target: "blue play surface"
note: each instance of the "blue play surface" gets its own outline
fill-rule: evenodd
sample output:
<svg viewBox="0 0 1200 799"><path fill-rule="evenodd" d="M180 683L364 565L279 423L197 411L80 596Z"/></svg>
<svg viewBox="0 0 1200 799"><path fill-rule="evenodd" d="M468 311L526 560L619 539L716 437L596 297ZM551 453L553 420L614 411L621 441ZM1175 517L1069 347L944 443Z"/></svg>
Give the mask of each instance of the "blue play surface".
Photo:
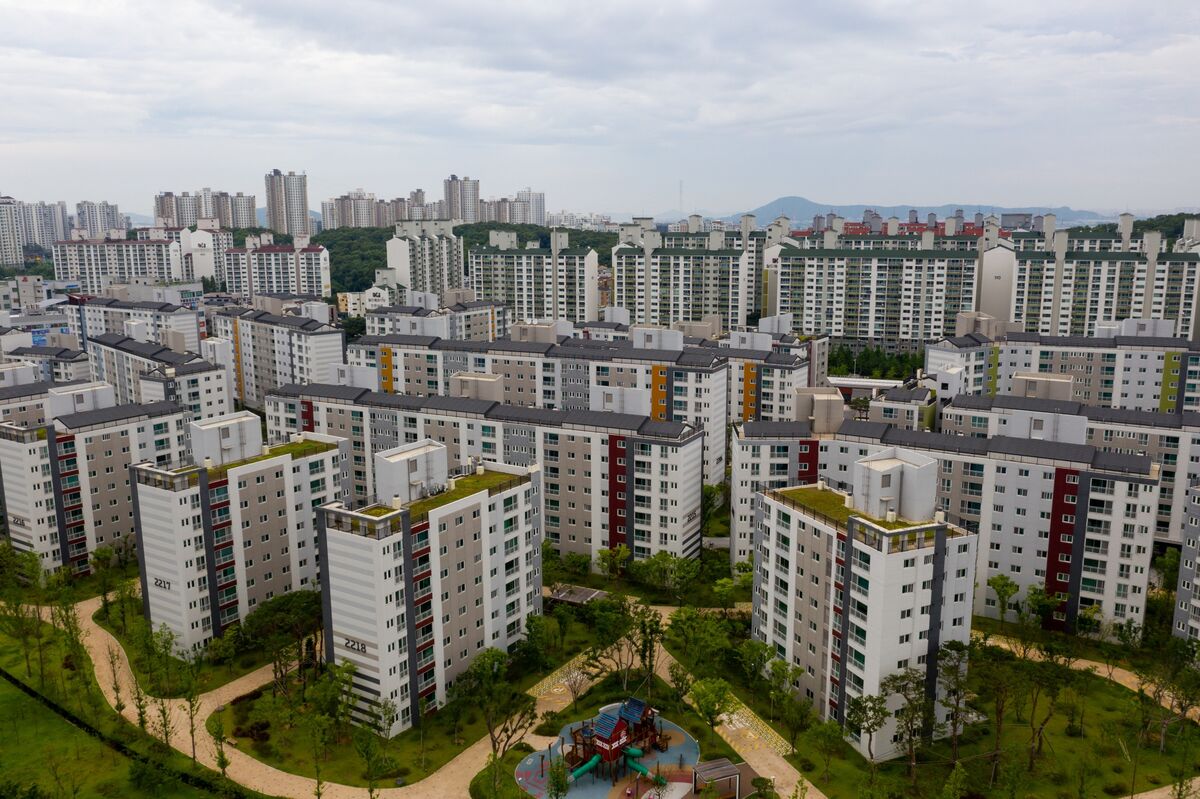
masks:
<svg viewBox="0 0 1200 799"><path fill-rule="evenodd" d="M653 775L657 769L664 777L680 779L682 769L689 774L699 759L699 747L695 739L678 725L660 717L662 729L670 734L671 744L666 752L649 751L637 760ZM518 764L513 777L526 792L539 799L545 795L546 776L551 760L560 756L560 748L564 740L569 747L571 729L578 729L582 719L564 727L548 753L545 749L530 754ZM567 799L606 799L615 791L611 779L598 777L589 772L571 784ZM629 775L619 780L617 786L622 789L633 784L637 775L631 771ZM620 713L620 703L603 707L599 715ZM640 782L642 792L649 788L647 779L643 776Z"/></svg>

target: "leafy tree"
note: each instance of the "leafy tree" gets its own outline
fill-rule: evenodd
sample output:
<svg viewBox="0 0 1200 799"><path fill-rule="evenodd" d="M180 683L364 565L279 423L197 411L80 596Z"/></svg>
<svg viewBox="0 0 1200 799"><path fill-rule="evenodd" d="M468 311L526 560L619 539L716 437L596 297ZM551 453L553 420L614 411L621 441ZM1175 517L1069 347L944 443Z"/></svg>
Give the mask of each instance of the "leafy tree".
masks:
<svg viewBox="0 0 1200 799"><path fill-rule="evenodd" d="M362 726L355 729L353 736L354 750L363 763L363 776L367 783L368 796L374 799L378 791L378 782L385 771L384 766L387 760L379 737L371 726Z"/></svg>
<svg viewBox="0 0 1200 799"><path fill-rule="evenodd" d="M880 695L860 695L849 698L846 710L846 723L849 728L856 730L867 739L868 762L870 766L870 781L874 782L877 769L873 753L873 737L887 722L891 715L887 705L887 697Z"/></svg>
<svg viewBox="0 0 1200 799"><path fill-rule="evenodd" d="M733 695L728 683L719 678L705 678L692 684L691 693L692 699L697 711L713 731L723 715L731 711L735 705Z"/></svg>
<svg viewBox="0 0 1200 799"><path fill-rule="evenodd" d="M615 579L620 577L625 569L631 556L629 548L624 543L612 548L600 550L597 558L598 566L602 572Z"/></svg>
<svg viewBox="0 0 1200 799"><path fill-rule="evenodd" d="M1162 555L1155 559L1153 566L1161 577L1161 588L1169 592L1175 592L1178 582L1180 559L1180 550L1173 546L1168 546Z"/></svg>
<svg viewBox="0 0 1200 799"><path fill-rule="evenodd" d="M969 645L961 641L948 641L939 649L937 669L939 684L942 690L939 703L949 711L949 728L952 745L952 761L957 764L959 760L959 738L964 722L968 689L968 663L970 652Z"/></svg>
<svg viewBox="0 0 1200 799"><path fill-rule="evenodd" d="M347 343L351 343L365 334L366 330L366 321L364 317L348 317L340 321L340 325L345 335Z"/></svg>
<svg viewBox="0 0 1200 799"><path fill-rule="evenodd" d="M553 758L550 764L547 775L546 795L547 799L564 799L567 795L569 788L569 772L564 757Z"/></svg>
<svg viewBox="0 0 1200 799"><path fill-rule="evenodd" d="M1003 629L1011 599L1019 591L1019 587L1007 574L997 574L988 579L987 584L996 595L1000 614L1001 629Z"/></svg>
<svg viewBox="0 0 1200 799"><path fill-rule="evenodd" d="M100 546L93 551L90 561L92 571L96 576L100 590L102 615L107 621L110 611L110 594L112 583L112 572L115 561L115 553L112 547L106 546Z"/></svg>
<svg viewBox="0 0 1200 799"><path fill-rule="evenodd" d="M627 690L632 672L638 658L638 652L632 640L635 625L633 609L627 598L616 596L592 603L588 606L596 641L588 650L586 660L588 669L593 677L598 678L605 674L612 673L620 676L622 690Z"/></svg>
<svg viewBox="0 0 1200 799"><path fill-rule="evenodd" d="M841 726L834 720L828 720L811 728L806 734L807 739L823 761L823 780L828 781L830 777L830 766L833 758L840 754L844 746L843 733Z"/></svg>
<svg viewBox="0 0 1200 799"><path fill-rule="evenodd" d="M777 705L783 702L792 692L792 686L805 672L798 666L793 665L781 658L775 658L770 661L766 669L767 691L770 703L770 713L773 721L776 717Z"/></svg>
<svg viewBox="0 0 1200 799"><path fill-rule="evenodd" d="M668 667L668 672L671 686L677 701L682 702L691 690L694 680L688 668L683 664L677 661L671 661Z"/></svg>
<svg viewBox="0 0 1200 799"><path fill-rule="evenodd" d="M788 734L789 745L794 753L797 738L812 726L815 716L815 712L810 701L788 691L780 702L780 718Z"/></svg>
<svg viewBox="0 0 1200 799"><path fill-rule="evenodd" d="M464 681L464 692L472 697L481 712L488 731L492 754L497 762L531 729L536 721L535 703L532 697L518 690L506 680L508 658L501 650L488 649L479 654L459 679ZM498 772L493 775L493 791L498 790Z"/></svg>
<svg viewBox="0 0 1200 799"><path fill-rule="evenodd" d="M327 754L333 720L324 714L316 712L311 712L304 715L304 726L312 759L315 784L314 795L317 799L321 799L324 793L324 781L321 768Z"/></svg>
<svg viewBox="0 0 1200 799"><path fill-rule="evenodd" d="M196 664L190 664L184 686L183 694L185 713L187 718L192 761L196 762L196 741L195 737L197 717L201 708L200 692L198 685Z"/></svg>
<svg viewBox="0 0 1200 799"><path fill-rule="evenodd" d="M702 485L702 491L700 511L700 527L705 535L710 535L709 528L714 518L724 509L728 512L726 489L726 485L724 483L717 485Z"/></svg>
<svg viewBox="0 0 1200 799"><path fill-rule="evenodd" d="M241 624L242 634L272 654L273 676L273 693L287 694L288 675L294 661L301 684L301 700L305 697L308 681L305 652L307 640L318 638L324 624L320 593L313 591L292 591L274 597L260 604ZM319 652L319 645L314 648Z"/></svg>
<svg viewBox="0 0 1200 799"><path fill-rule="evenodd" d="M1030 704L1028 718L1030 733L1027 770L1033 771L1036 755L1041 753L1044 742L1044 730L1058 708L1058 699L1071 677L1068 669L1062 665L1052 652L1043 651L1043 660L1023 662L1022 667L1026 672L1026 684L1028 688ZM1039 705L1044 713L1039 721L1038 717Z"/></svg>
<svg viewBox="0 0 1200 799"><path fill-rule="evenodd" d="M925 673L912 667L889 675L881 683L882 692L887 696L896 695L901 699L901 706L896 712L897 732L906 749L910 782L915 786L917 773L916 769L917 751L925 744L927 731L936 731L938 726L933 701L925 694Z"/></svg>
<svg viewBox="0 0 1200 799"><path fill-rule="evenodd" d="M236 650L232 637L227 633L223 635L213 637L205 647L204 656L209 662L215 665L228 664L231 672Z"/></svg>
<svg viewBox="0 0 1200 799"><path fill-rule="evenodd" d="M773 654L773 648L764 642L752 639L741 642L737 649L738 659L749 686L753 687L763 680L766 667Z"/></svg>
<svg viewBox="0 0 1200 799"><path fill-rule="evenodd" d="M942 799L962 799L969 793L967 773L960 762L955 762L954 767L943 786L941 794Z"/></svg>
<svg viewBox="0 0 1200 799"><path fill-rule="evenodd" d="M722 610L724 616L728 618L730 611L734 604L736 593L738 586L732 578L722 578L713 583L712 593L717 604Z"/></svg>

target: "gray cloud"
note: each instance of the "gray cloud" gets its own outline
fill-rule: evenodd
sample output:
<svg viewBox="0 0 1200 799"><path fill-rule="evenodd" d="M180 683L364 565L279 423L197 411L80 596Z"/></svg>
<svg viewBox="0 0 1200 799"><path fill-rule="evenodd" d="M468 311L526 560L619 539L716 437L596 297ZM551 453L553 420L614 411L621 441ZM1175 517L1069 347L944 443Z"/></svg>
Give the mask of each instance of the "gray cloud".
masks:
<svg viewBox="0 0 1200 799"><path fill-rule="evenodd" d="M1008 3L778 2L508 2L344 0L333 6L313 0L55 2L10 0L0 3L0 191L31 198L107 197L144 212L154 191L205 185L261 193L261 174L275 166L309 171L311 204L357 185L390 197L420 185L437 194L440 178L452 171L482 178L484 195L503 194L530 183L546 190L551 207L652 211L676 205L677 180L685 179L686 204L733 212L790 192L828 201L1058 203L1097 207L1197 205L1196 119L1190 104L1200 84L1200 8L1194 2L1050 4L1022 0Z"/></svg>

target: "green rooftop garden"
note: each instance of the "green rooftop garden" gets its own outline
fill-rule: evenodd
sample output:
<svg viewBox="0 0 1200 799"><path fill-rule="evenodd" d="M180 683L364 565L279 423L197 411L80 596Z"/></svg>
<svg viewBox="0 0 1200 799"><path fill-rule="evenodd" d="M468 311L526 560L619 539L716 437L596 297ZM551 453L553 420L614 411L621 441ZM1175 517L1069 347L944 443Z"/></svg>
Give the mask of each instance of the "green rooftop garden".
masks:
<svg viewBox="0 0 1200 799"><path fill-rule="evenodd" d="M511 482L526 481L527 477L496 471L485 471L481 474L471 474L458 477L451 488L439 494L422 499L408 505L411 521L426 517L433 510L454 501L474 494L483 490L492 490Z"/></svg>
<svg viewBox="0 0 1200 799"><path fill-rule="evenodd" d="M886 530L896 530L914 526L915 522L899 519L894 522L876 518L855 509L846 507L845 502L845 495L839 492L814 486L808 486L777 490L772 493L796 505L828 518L845 528L850 517L858 517L873 523Z"/></svg>
<svg viewBox="0 0 1200 799"><path fill-rule="evenodd" d="M271 447L267 453L254 456L230 463L214 466L209 469L210 478L224 476L230 469L284 455L292 459L305 457L336 449L337 444L310 440L303 440L298 442L289 442Z"/></svg>
<svg viewBox="0 0 1200 799"><path fill-rule="evenodd" d="M386 505L375 504L358 510L357 512L366 515L378 518L392 513L395 509Z"/></svg>

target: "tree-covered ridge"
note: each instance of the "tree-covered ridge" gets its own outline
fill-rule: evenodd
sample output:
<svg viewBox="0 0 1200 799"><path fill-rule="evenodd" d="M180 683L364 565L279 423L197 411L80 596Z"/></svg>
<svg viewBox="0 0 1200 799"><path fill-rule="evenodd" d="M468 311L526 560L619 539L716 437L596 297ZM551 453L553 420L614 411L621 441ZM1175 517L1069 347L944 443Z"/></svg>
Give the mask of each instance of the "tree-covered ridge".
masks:
<svg viewBox="0 0 1200 799"><path fill-rule="evenodd" d="M386 243L393 235L394 227L340 228L324 231L314 237L312 242L325 246L329 251L333 292L361 291L373 285L375 269L386 267ZM550 228L536 225L488 222L458 225L454 231L464 240L464 255L474 249L488 244L488 233L494 229L517 232L519 246L524 247L528 242L535 241L542 247L549 247ZM569 233L571 247L591 247L597 250L600 264L606 266L611 264L611 250L617 239L617 234L571 229Z"/></svg>
<svg viewBox="0 0 1200 799"><path fill-rule="evenodd" d="M1133 224L1133 236L1139 236L1148 231L1160 231L1168 241L1176 239L1182 235L1184 220L1198 216L1191 213L1176 213L1160 215L1149 218L1135 220ZM1075 227L1071 229L1083 233L1117 234L1117 223L1104 223L1096 225Z"/></svg>
<svg viewBox="0 0 1200 799"><path fill-rule="evenodd" d="M855 375L868 378L881 379L905 379L913 376L924 364L924 352L891 354L876 348L867 348L856 354L851 347L837 347L830 352L828 364L830 375L839 376Z"/></svg>

